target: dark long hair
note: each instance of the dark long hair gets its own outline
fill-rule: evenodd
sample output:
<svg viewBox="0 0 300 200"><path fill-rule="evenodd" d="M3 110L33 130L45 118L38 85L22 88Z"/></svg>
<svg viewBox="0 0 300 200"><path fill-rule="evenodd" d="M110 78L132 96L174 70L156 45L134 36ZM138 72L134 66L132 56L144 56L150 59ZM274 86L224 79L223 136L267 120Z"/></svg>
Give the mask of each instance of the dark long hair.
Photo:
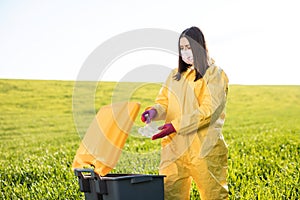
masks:
<svg viewBox="0 0 300 200"><path fill-rule="evenodd" d="M209 66L208 65L208 60L206 44L204 36L201 30L197 27L194 27L194 26L187 29L182 32L179 38L178 44L179 58L178 67L178 71L174 78L179 81L181 78L181 74L187 70L191 65L185 63L182 59L180 48L180 40L182 37L186 37L190 44L193 55L194 66L196 71L195 81L203 77L205 73Z"/></svg>

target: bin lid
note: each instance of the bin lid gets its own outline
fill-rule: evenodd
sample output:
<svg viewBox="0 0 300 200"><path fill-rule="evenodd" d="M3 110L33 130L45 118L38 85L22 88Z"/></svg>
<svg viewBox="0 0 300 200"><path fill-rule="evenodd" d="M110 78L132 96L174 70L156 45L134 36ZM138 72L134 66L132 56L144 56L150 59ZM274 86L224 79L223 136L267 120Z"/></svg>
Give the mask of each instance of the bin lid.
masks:
<svg viewBox="0 0 300 200"><path fill-rule="evenodd" d="M104 176L108 173L115 167L120 156L125 143L132 126L138 114L140 107L140 103L134 102L121 102L104 106L100 108L96 115L94 119L87 130L83 139L76 154L72 165L72 169L81 168L92 165L96 168L94 170L98 175Z"/></svg>

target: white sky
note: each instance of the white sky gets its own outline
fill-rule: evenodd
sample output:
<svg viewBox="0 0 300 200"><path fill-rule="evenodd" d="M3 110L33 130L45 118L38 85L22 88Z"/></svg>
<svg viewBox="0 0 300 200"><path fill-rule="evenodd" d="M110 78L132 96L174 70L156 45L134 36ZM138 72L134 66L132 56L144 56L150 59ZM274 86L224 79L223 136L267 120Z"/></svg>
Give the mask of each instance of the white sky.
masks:
<svg viewBox="0 0 300 200"><path fill-rule="evenodd" d="M109 39L126 31L142 28L160 28L180 32L191 26L197 26L201 28L206 38L210 54L215 59L217 64L225 70L229 77L231 84L300 84L300 79L298 73L300 65L298 57L300 41L300 28L298 20L300 16L298 2L294 0L226 0L196 1L180 0L156 0L146 1L130 0L122 1L90 0L86 1L72 0L26 0L22 1L12 0L0 0L0 78L41 79L75 80L83 63L93 50ZM143 56L139 53L125 56L116 61L106 73L101 80L119 81L128 69L132 68L133 63L137 66L151 64L166 65L171 68L176 68L177 57L173 55L165 55L166 52L157 52L145 51Z"/></svg>

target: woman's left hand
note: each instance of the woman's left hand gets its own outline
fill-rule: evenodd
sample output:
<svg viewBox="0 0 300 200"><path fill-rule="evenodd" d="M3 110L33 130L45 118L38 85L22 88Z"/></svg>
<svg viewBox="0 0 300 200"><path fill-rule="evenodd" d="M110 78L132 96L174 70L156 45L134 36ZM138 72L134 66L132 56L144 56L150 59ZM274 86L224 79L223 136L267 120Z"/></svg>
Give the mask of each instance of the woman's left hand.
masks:
<svg viewBox="0 0 300 200"><path fill-rule="evenodd" d="M162 131L157 134L156 134L152 136L152 140L159 139L157 138L162 138L172 133L176 132L176 131L172 124L170 123L166 123L168 124L165 124L157 129L162 130Z"/></svg>

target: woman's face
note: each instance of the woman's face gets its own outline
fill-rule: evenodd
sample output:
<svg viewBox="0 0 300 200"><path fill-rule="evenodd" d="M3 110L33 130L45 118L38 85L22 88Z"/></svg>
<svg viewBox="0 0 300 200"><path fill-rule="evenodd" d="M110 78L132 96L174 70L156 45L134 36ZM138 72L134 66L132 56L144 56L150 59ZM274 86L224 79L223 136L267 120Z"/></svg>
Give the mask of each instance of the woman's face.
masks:
<svg viewBox="0 0 300 200"><path fill-rule="evenodd" d="M181 37L179 42L180 46L180 48L182 59L185 63L192 65L193 65L193 56L191 48L189 42L186 37Z"/></svg>

